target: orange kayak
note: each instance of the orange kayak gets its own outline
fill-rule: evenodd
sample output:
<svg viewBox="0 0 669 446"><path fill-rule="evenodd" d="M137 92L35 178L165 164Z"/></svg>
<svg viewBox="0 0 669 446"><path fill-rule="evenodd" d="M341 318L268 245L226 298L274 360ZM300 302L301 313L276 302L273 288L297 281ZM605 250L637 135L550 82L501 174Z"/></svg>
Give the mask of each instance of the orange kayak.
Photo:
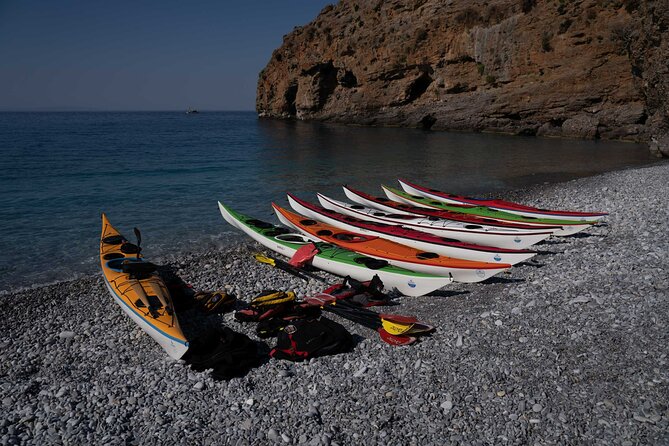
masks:
<svg viewBox="0 0 669 446"><path fill-rule="evenodd" d="M482 281L510 268L511 264L501 264L460 259L423 251L375 236L366 235L340 229L334 226L311 219L289 211L273 203L272 205L279 219L282 223L299 231L317 240L336 245L368 256L385 260L394 265L415 271L444 276L452 276L454 281L471 283Z"/></svg>
<svg viewBox="0 0 669 446"><path fill-rule="evenodd" d="M100 259L104 282L114 300L130 318L157 342L173 359L179 359L187 352L189 344L181 329L176 315L173 310L173 306L169 292L159 275L155 271L155 265L144 261L137 246L130 243L111 225L105 214L102 214L102 230L100 244Z"/></svg>

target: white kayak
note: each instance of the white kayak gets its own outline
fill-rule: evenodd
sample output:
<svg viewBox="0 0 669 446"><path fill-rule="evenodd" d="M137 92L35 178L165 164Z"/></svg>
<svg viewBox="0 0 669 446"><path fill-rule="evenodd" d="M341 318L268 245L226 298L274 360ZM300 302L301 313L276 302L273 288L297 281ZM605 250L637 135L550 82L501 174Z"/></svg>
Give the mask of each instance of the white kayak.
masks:
<svg viewBox="0 0 669 446"><path fill-rule="evenodd" d="M409 228L361 219L315 205L288 194L288 200L291 207L296 211L301 214L344 230L366 235L372 235L421 250L435 253L445 256L456 258L483 262L500 263L515 265L534 256L536 252L526 250L506 249L464 242Z"/></svg>
<svg viewBox="0 0 669 446"><path fill-rule="evenodd" d="M342 277L349 276L360 281L367 281L372 279L374 275L378 275L386 288L391 289L395 288L405 296L422 296L439 289L449 284L453 281L452 277L439 276L417 272L393 266L384 261L368 257L327 243L314 242L320 252L312 260L312 265L319 269ZM284 228L243 215L218 202L219 209L223 217L228 223L242 231L262 245L275 252L291 258L297 250L303 246L315 241L301 234L293 233Z"/></svg>
<svg viewBox="0 0 669 446"><path fill-rule="evenodd" d="M431 199L451 204L474 206L484 206L496 210L528 217L545 218L552 218L582 222L597 222L609 214L605 212L588 212L544 209L499 199L484 199L468 197L447 193L415 184L405 180L398 180L398 181L403 190L409 194L418 195Z"/></svg>
<svg viewBox="0 0 669 446"><path fill-rule="evenodd" d="M455 209L460 209L455 212L473 212L469 215L479 216L483 219L485 214L491 214L487 218L511 224L521 224L533 226L539 229L544 229L553 228L553 235L560 236L565 236L572 235L592 227L595 222L581 222L568 220L549 218L529 217L489 208L485 206L455 205L429 199L425 197L417 195L412 195L400 190L381 185L385 194L390 200L408 205L413 206L412 210L419 214L433 210L451 212ZM426 208L425 211L418 210L422 207Z"/></svg>
<svg viewBox="0 0 669 446"><path fill-rule="evenodd" d="M471 243L506 249L525 249L548 238L553 233L549 231L522 231L514 229L472 224L438 218L414 215L409 213L400 213L385 209L381 210L372 208L368 203L351 204L337 200L318 194L319 201L323 207L348 215L362 219L388 224L396 225L466 242Z"/></svg>

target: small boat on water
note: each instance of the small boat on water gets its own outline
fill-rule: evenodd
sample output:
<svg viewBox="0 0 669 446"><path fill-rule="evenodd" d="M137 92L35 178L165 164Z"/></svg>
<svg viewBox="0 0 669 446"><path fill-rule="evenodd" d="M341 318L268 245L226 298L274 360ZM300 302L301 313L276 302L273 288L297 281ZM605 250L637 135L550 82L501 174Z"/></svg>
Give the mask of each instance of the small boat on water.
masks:
<svg viewBox="0 0 669 446"><path fill-rule="evenodd" d="M198 114L199 112L198 110L191 107L190 107L186 110L186 114Z"/></svg>

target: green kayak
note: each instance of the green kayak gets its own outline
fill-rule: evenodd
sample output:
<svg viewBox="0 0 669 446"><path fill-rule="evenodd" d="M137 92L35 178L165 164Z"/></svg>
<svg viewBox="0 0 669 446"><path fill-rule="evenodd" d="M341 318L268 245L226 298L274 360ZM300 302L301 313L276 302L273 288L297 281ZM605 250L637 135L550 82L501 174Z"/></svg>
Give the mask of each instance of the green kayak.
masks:
<svg viewBox="0 0 669 446"><path fill-rule="evenodd" d="M342 277L349 276L360 281L370 280L377 274L387 289L395 288L406 296L422 296L449 284L453 281L452 277L438 276L430 274L412 271L391 265L386 261L368 257L334 245L320 242L314 242L319 252L312 260L312 266ZM226 221L269 249L290 258L299 248L314 241L301 234L293 233L289 230L239 213L219 202L219 210Z"/></svg>
<svg viewBox="0 0 669 446"><path fill-rule="evenodd" d="M547 218L538 218L519 215L506 212L483 206L479 206L450 204L416 195L412 195L400 190L388 186L382 185L384 192L388 198L392 200L425 208L438 209L453 212L457 212L489 218L501 221L514 222L537 226L562 226L563 230L555 233L554 235L570 235L581 231L592 226L593 222L586 223L567 220Z"/></svg>

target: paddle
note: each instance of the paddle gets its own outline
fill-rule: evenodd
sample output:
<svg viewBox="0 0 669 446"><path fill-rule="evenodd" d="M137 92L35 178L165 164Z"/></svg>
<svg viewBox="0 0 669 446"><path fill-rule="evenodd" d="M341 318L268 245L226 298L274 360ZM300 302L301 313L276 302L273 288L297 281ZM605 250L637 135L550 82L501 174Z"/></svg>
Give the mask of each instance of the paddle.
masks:
<svg viewBox="0 0 669 446"><path fill-rule="evenodd" d="M321 294L321 295L305 299L307 304L321 307L323 310L328 311L378 332L382 340L391 345L397 346L413 344L417 340L415 337L391 333L385 328L377 314L373 312L359 311L357 313L351 309L336 306L336 298L329 295ZM403 331L393 326L393 331Z"/></svg>
<svg viewBox="0 0 669 446"><path fill-rule="evenodd" d="M417 318L413 316L399 315L394 314L380 313L380 314L366 308L365 308L343 299L337 300L337 305L344 306L358 311L365 312L369 313L394 322L406 324L415 323L419 322Z"/></svg>
<svg viewBox="0 0 669 446"><path fill-rule="evenodd" d="M302 279L303 280L308 281L310 277L321 282L326 283L328 282L326 280L314 274L308 272L302 269L289 264L289 263L279 259L260 253L256 253L252 255L258 262L267 264L278 269L280 269Z"/></svg>
<svg viewBox="0 0 669 446"><path fill-rule="evenodd" d="M401 334L405 335L420 334L426 334L435 330L434 326L422 323L412 316L408 316L391 314L379 314L373 311L358 306L345 300L338 300L331 305L337 305L341 311L343 308L349 309L354 317L361 318L365 317L373 321L380 319L382 325L385 330L392 334Z"/></svg>
<svg viewBox="0 0 669 446"><path fill-rule="evenodd" d="M140 231L136 226L133 230L137 240L137 252L136 257L138 260L140 255L141 249L141 233Z"/></svg>

